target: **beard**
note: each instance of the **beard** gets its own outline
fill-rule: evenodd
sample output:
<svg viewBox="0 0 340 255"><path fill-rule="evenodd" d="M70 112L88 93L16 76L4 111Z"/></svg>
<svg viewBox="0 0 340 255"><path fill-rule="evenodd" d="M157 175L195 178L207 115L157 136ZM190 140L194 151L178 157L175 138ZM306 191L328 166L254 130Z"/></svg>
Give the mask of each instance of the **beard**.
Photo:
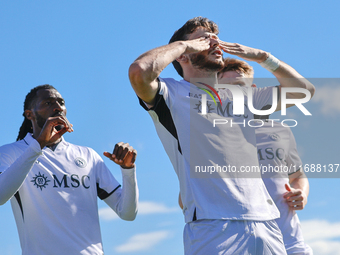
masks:
<svg viewBox="0 0 340 255"><path fill-rule="evenodd" d="M46 121L46 119L41 116L41 115L36 112L35 113L36 119L38 127L42 129Z"/></svg>
<svg viewBox="0 0 340 255"><path fill-rule="evenodd" d="M39 113L35 112L36 119L38 127L42 129L43 129L44 126L47 119L43 118ZM58 131L62 129L63 127L63 125L57 125L59 126L55 126L55 129ZM60 113L57 113L52 116L52 117L56 116Z"/></svg>
<svg viewBox="0 0 340 255"><path fill-rule="evenodd" d="M201 69L207 71L219 71L223 69L224 65L223 61L217 62L210 61L207 56L202 54L203 53L197 53L190 56L190 60L193 66L199 69Z"/></svg>

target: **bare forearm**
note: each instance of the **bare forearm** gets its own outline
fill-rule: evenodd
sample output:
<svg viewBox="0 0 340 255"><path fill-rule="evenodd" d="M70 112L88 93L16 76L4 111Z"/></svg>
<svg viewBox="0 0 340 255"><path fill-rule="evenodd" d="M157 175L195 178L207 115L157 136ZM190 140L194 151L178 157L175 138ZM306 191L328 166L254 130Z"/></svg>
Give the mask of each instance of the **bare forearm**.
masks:
<svg viewBox="0 0 340 255"><path fill-rule="evenodd" d="M309 192L309 183L308 179L305 174L304 172L298 171L290 176L289 180L291 187L293 187L295 189L299 189L303 191L308 198Z"/></svg>
<svg viewBox="0 0 340 255"><path fill-rule="evenodd" d="M142 70L143 74L144 82L150 82L156 79L164 69L164 68L170 64L179 57L186 51L186 46L183 42L180 41L156 48L145 53L138 57L132 65L136 65Z"/></svg>
<svg viewBox="0 0 340 255"><path fill-rule="evenodd" d="M186 51L186 45L182 42L175 42L168 45L162 46L149 51L143 54L134 61L131 65L129 69L129 76L131 84L137 95L143 100L148 103L152 104L157 91L158 87L156 80L164 69L167 66L179 57Z"/></svg>
<svg viewBox="0 0 340 255"><path fill-rule="evenodd" d="M309 90L312 96L314 95L315 89L313 85L292 67L282 61L278 61L278 67L273 70L269 69L278 80L280 83L281 87L288 87L303 88ZM262 65L268 60L273 59L268 57L272 56L267 52L263 50L249 47L236 43L232 43L224 42L220 41L222 48L225 52L242 58L248 61L254 61ZM304 97L304 94L298 93L293 93L289 95L289 98L295 98ZM279 60L274 57L275 62Z"/></svg>
<svg viewBox="0 0 340 255"><path fill-rule="evenodd" d="M278 69L273 72L273 74L278 80L281 86L282 87L301 88L309 90L311 94L311 96L313 96L315 92L315 88L313 84L311 83L294 69L294 68L282 61L280 61L280 65ZM299 97L296 95L291 95L291 97ZM305 97L305 95L301 94L302 97Z"/></svg>

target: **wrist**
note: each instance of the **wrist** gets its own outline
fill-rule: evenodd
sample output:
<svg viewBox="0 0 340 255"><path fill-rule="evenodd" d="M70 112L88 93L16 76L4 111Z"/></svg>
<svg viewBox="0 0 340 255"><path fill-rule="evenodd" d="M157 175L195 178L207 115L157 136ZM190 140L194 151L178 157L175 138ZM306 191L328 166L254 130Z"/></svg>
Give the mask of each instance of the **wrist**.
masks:
<svg viewBox="0 0 340 255"><path fill-rule="evenodd" d="M36 140L39 144L41 148L42 149L48 144L44 141L40 139L38 138L40 137L36 138Z"/></svg>
<svg viewBox="0 0 340 255"><path fill-rule="evenodd" d="M121 168L124 169L131 169L135 168L135 164L131 165L133 166L128 166L130 167L120 165Z"/></svg>
<svg viewBox="0 0 340 255"><path fill-rule="evenodd" d="M260 65L269 71L272 72L276 71L280 66L280 60L275 57L269 53L268 54L267 52L268 56L263 62L259 62Z"/></svg>
<svg viewBox="0 0 340 255"><path fill-rule="evenodd" d="M264 51L259 55L261 55L260 60L259 58L256 62L260 64L267 60L270 55L271 54L265 51Z"/></svg>

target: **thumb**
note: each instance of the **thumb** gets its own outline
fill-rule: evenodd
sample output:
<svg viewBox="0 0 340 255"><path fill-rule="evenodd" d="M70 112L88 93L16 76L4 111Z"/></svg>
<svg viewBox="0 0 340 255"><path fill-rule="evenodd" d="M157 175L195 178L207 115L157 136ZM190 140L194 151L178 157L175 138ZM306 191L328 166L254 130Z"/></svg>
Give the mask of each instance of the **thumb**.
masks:
<svg viewBox="0 0 340 255"><path fill-rule="evenodd" d="M291 189L288 184L285 184L285 187L288 192L292 191L291 190Z"/></svg>

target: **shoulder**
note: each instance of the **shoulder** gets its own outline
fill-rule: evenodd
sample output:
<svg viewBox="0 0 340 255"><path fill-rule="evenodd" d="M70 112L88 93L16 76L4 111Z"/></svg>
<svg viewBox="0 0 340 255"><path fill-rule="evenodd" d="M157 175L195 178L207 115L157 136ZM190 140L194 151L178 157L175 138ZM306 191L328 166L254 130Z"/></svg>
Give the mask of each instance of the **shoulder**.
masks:
<svg viewBox="0 0 340 255"><path fill-rule="evenodd" d="M184 80L179 81L172 78L163 78L159 77L159 83L160 89L161 91L163 87L167 87L170 90L177 90L177 89L180 85L181 87L188 83Z"/></svg>
<svg viewBox="0 0 340 255"><path fill-rule="evenodd" d="M252 87L252 92L255 93L270 93L268 92L272 93L276 88L276 91L278 91L278 87L276 86L269 86L265 87Z"/></svg>
<svg viewBox="0 0 340 255"><path fill-rule="evenodd" d="M0 152L3 153L7 153L9 154L18 152L22 152L28 145L24 140L21 140L16 142L4 145L0 147Z"/></svg>

